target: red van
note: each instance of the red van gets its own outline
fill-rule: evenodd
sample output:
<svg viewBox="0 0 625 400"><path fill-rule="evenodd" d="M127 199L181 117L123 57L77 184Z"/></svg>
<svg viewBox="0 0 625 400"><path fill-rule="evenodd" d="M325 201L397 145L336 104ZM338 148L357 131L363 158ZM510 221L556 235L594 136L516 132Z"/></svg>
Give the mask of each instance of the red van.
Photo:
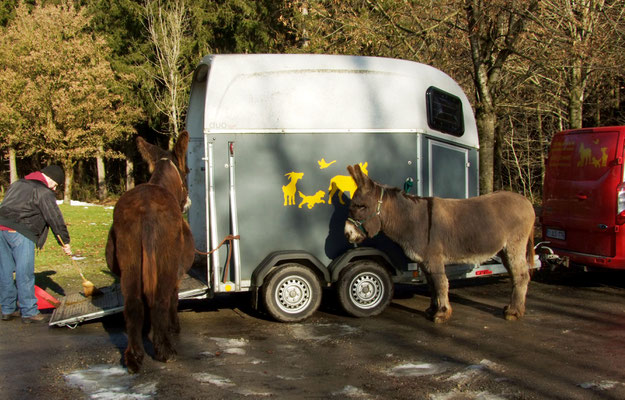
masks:
<svg viewBox="0 0 625 400"><path fill-rule="evenodd" d="M625 132L625 126L617 126L563 131L556 134L552 142L547 163L544 185L543 207L541 219L543 240L551 242L547 246L557 254L573 263L586 266L619 269L625 269L625 189L623 165Z"/></svg>

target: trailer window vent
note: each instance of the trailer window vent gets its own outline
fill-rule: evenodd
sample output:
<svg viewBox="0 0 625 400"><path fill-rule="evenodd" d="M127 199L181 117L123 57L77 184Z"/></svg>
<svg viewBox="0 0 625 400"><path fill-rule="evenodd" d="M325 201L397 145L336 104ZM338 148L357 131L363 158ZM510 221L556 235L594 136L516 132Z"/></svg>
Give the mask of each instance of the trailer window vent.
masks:
<svg viewBox="0 0 625 400"><path fill-rule="evenodd" d="M432 129L456 136L462 136L464 132L463 113L461 100L456 96L434 87L429 87L426 92L426 98L428 126Z"/></svg>

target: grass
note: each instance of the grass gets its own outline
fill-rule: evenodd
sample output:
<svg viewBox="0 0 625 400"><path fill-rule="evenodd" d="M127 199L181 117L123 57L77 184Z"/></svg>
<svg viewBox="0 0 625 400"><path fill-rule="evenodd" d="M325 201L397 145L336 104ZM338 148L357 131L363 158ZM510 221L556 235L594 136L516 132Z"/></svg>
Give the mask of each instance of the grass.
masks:
<svg viewBox="0 0 625 400"><path fill-rule="evenodd" d="M113 284L117 278L108 269L105 258L105 248L108 232L112 222L113 208L95 205L71 205L61 204L60 208L63 214L70 234L72 251L76 254L86 258L74 261L64 253L50 229L44 249L36 251L35 258L35 284L49 293L56 297L63 296L82 291L82 280L79 273L79 267L86 278L95 284L99 288Z"/></svg>

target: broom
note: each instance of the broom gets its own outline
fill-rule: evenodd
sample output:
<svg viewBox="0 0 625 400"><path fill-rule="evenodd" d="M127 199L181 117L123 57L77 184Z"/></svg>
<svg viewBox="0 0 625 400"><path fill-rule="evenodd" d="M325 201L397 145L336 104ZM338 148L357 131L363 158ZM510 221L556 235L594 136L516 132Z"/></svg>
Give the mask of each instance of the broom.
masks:
<svg viewBox="0 0 625 400"><path fill-rule="evenodd" d="M78 269L80 275L82 279L82 284L85 296L88 297L93 297L91 296L102 294L102 292L90 281L85 278L79 265L76 263L73 255L69 255L72 261L73 266ZM63 246L65 245L59 234L57 236L58 239Z"/></svg>

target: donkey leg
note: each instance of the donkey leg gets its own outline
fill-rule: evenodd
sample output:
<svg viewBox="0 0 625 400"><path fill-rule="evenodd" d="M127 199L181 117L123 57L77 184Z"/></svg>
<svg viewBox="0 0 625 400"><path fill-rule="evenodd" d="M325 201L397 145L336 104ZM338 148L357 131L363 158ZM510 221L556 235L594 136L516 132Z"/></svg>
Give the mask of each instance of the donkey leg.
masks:
<svg viewBox="0 0 625 400"><path fill-rule="evenodd" d="M169 312L170 324L170 332L177 334L181 331L178 314L178 290L175 290L171 297L170 304Z"/></svg>
<svg viewBox="0 0 625 400"><path fill-rule="evenodd" d="M170 323L170 297L164 296L161 298L156 300L150 309L152 322L152 340L154 347L155 355L155 359L162 362L173 361L175 358L176 352L171 342Z"/></svg>
<svg viewBox="0 0 625 400"><path fill-rule="evenodd" d="M130 373L135 373L139 371L141 367L144 355L144 351L142 335L142 331L144 320L144 305L140 297L127 297L124 306L124 314L128 339L128 345L124 354L125 363Z"/></svg>
<svg viewBox="0 0 625 400"><path fill-rule="evenodd" d="M525 246L522 246L520 250L515 248L509 248L502 251L502 260L511 277L512 289L510 304L504 307L504 315L506 320L517 320L523 317L525 313L525 302L528 286L530 280L529 269L525 259Z"/></svg>
<svg viewBox="0 0 625 400"><path fill-rule="evenodd" d="M424 265L426 276L431 293L431 303L430 308L426 311L426 315L435 323L441 323L445 322L451 318L452 312L448 297L449 283L444 271L444 264L441 262L431 262L431 261Z"/></svg>

